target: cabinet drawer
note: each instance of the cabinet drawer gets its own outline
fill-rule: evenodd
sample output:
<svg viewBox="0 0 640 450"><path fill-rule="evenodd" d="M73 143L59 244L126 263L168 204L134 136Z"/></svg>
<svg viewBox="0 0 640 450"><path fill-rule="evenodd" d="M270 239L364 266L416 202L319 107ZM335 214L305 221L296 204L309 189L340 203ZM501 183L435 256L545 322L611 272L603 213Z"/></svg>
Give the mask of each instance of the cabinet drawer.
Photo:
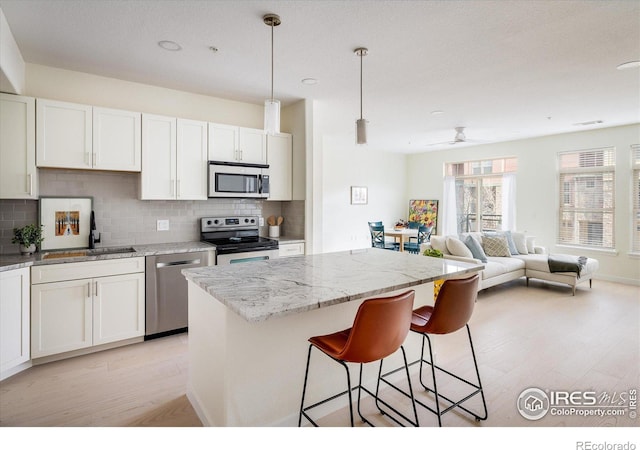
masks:
<svg viewBox="0 0 640 450"><path fill-rule="evenodd" d="M72 263L66 263L37 266L31 267L31 278L32 284L36 284L80 279L107 276L131 273L144 272L145 262L145 257L134 257L132 258L119 258L97 261L91 261Z"/></svg>
<svg viewBox="0 0 640 450"><path fill-rule="evenodd" d="M279 256L282 257L296 256L300 255L304 255L304 243L292 243L288 244L279 244Z"/></svg>

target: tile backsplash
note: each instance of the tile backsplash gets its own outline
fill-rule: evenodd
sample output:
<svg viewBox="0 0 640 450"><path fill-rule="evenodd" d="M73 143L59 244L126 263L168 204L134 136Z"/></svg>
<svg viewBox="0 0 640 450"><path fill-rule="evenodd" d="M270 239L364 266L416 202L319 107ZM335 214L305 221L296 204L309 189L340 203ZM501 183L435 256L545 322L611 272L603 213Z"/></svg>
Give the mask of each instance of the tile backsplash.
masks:
<svg viewBox="0 0 640 450"><path fill-rule="evenodd" d="M250 199L211 199L200 201L143 201L138 199L139 174L122 172L93 172L58 169L39 169L39 188L41 196L93 197L93 207L96 217L96 226L101 238L97 247L176 242L199 240L199 218L207 216L248 215L257 215L266 218L271 215L285 217L281 231L281 236L304 237L304 201L278 202ZM38 222L38 200L0 200L0 254L18 253L17 244L11 244L12 228ZM169 231L157 231L155 222L160 219L169 220ZM261 230L261 234L267 237L268 229L265 225Z"/></svg>

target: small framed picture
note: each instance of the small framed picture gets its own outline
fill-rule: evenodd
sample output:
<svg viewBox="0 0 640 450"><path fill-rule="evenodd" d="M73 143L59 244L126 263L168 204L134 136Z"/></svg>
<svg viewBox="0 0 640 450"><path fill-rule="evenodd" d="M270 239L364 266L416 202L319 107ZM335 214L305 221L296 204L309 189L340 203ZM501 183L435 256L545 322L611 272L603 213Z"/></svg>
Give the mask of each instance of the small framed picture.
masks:
<svg viewBox="0 0 640 450"><path fill-rule="evenodd" d="M368 191L367 187L361 186L351 186L351 204L356 205L364 205L368 203Z"/></svg>
<svg viewBox="0 0 640 450"><path fill-rule="evenodd" d="M40 197L39 206L39 219L42 226L44 239L41 245L41 250L87 248L88 244L90 228L90 217L92 209L92 197Z"/></svg>

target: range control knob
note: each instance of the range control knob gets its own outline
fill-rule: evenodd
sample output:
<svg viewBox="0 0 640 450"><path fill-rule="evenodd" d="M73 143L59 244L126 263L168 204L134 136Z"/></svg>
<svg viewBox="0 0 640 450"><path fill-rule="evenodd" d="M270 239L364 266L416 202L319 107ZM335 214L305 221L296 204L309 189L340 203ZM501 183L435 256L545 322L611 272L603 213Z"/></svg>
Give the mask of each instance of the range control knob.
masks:
<svg viewBox="0 0 640 450"><path fill-rule="evenodd" d="M244 220L245 223L248 223L249 221L248 217L247 219L246 217Z"/></svg>
<svg viewBox="0 0 640 450"><path fill-rule="evenodd" d="M251 219L250 221L253 225L255 223L255 219Z"/></svg>
<svg viewBox="0 0 640 450"><path fill-rule="evenodd" d="M220 224L219 223L219 220L217 219L216 219L212 222L216 225Z"/></svg>
<svg viewBox="0 0 640 450"><path fill-rule="evenodd" d="M211 225L212 223L211 219L210 221L209 219L206 223L207 225Z"/></svg>

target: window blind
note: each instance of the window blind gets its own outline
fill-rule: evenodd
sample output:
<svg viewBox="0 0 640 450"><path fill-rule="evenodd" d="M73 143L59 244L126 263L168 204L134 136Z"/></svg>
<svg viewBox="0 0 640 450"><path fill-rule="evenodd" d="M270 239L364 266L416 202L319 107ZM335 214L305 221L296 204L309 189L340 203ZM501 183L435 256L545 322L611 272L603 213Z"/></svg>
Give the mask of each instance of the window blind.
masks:
<svg viewBox="0 0 640 450"><path fill-rule="evenodd" d="M613 148L602 148L558 153L559 179L559 206L558 243L589 247L613 249L615 244L614 228L615 206L615 153Z"/></svg>

